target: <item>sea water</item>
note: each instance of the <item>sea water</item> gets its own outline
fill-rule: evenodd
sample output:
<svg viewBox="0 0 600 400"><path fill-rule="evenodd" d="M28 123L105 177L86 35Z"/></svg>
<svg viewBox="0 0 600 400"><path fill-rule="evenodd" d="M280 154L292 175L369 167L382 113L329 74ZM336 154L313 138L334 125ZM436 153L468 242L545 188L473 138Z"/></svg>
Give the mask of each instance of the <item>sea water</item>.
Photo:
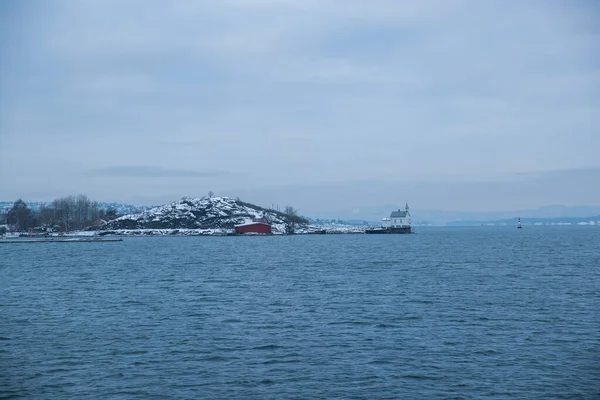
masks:
<svg viewBox="0 0 600 400"><path fill-rule="evenodd" d="M0 398L49 399L294 399L340 398L353 399L409 399L600 398L600 227L422 228L414 235L337 235L242 237L128 237L117 243L40 243L0 245Z"/></svg>

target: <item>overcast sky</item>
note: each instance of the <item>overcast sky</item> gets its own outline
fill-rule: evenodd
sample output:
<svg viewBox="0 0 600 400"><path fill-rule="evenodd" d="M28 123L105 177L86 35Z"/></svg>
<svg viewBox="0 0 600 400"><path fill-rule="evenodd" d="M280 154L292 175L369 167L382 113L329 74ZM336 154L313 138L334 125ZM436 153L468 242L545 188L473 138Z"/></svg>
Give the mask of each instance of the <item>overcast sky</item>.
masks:
<svg viewBox="0 0 600 400"><path fill-rule="evenodd" d="M321 209L334 210L342 195L357 198L343 203L346 209L369 205L399 203L413 199L430 208L472 209L543 206L549 204L600 204L600 164L600 3L594 0L546 1L488 0L287 0L151 1L147 0L27 1L7 0L0 3L0 200L48 200L67 194L86 193L93 199L155 205L185 196L204 196L210 189L218 194L243 195L264 205L278 201L319 213L313 199L322 191L329 193ZM583 170L585 190L566 193L549 176L576 178ZM548 182L546 186L510 195L512 182L522 190L524 180ZM451 197L468 185L469 195ZM336 195L334 187L353 187ZM490 185L504 189L496 197Z"/></svg>

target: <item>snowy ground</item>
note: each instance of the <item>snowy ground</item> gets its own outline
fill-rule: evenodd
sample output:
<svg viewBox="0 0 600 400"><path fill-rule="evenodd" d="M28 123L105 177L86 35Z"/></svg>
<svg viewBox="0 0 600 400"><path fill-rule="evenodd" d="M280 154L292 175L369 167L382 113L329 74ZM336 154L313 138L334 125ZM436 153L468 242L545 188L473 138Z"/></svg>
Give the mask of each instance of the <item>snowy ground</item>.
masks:
<svg viewBox="0 0 600 400"><path fill-rule="evenodd" d="M102 235L137 236L161 236L168 235L191 236L222 236L234 234L234 229L122 229L118 230L99 231ZM328 234L353 234L364 233L365 228L345 225L311 225L309 226L296 229L296 234L302 235L318 233L323 230ZM283 227L279 228L274 226L273 235L283 235L284 231ZM92 231L92 234L97 233Z"/></svg>
<svg viewBox="0 0 600 400"><path fill-rule="evenodd" d="M77 231L65 233L48 233L49 237L71 236L161 236L222 236L234 234L234 229L116 229L118 230L94 231ZM312 225L300 227L296 229L296 234L300 235L309 234L322 233L323 231L327 234L363 234L366 227L362 227L347 225L329 224L327 225ZM16 232L6 233L6 237L17 237L21 235L29 235L34 236L35 234L22 233ZM274 227L273 232L274 235L283 235L284 231L283 227Z"/></svg>
<svg viewBox="0 0 600 400"><path fill-rule="evenodd" d="M337 224L328 224L324 225L310 225L306 227L301 227L296 229L296 234L311 234L320 231L324 231L328 234L353 234L364 233L366 228L363 226L357 226Z"/></svg>
<svg viewBox="0 0 600 400"><path fill-rule="evenodd" d="M98 233L103 235L132 236L163 236L167 235L190 236L223 236L234 233L234 229L119 229L115 230L99 231Z"/></svg>

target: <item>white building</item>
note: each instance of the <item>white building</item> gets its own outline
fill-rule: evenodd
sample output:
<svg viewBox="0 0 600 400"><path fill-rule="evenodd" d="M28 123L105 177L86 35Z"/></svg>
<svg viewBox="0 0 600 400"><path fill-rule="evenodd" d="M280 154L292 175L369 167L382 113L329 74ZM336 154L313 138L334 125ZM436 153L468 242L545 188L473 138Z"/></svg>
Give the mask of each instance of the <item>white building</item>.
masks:
<svg viewBox="0 0 600 400"><path fill-rule="evenodd" d="M399 210L391 212L390 217L386 217L382 219L382 228L409 228L411 225L411 218L408 204L406 204L404 211Z"/></svg>

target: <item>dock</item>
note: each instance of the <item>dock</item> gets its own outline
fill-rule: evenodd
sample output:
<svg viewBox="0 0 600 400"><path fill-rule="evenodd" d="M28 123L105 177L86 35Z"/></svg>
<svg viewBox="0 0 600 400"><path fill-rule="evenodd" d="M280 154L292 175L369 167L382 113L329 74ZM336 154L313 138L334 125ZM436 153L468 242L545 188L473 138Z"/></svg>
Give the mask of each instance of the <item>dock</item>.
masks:
<svg viewBox="0 0 600 400"><path fill-rule="evenodd" d="M62 237L40 238L28 238L16 237L18 238L0 239L0 244L6 244L39 243L78 243L85 242L89 243L91 242L95 243L100 242L120 242L124 240L120 238L98 238L76 237Z"/></svg>
<svg viewBox="0 0 600 400"><path fill-rule="evenodd" d="M409 234L414 233L413 229L410 227L402 227L400 228L375 228L367 229L365 230L365 234Z"/></svg>

